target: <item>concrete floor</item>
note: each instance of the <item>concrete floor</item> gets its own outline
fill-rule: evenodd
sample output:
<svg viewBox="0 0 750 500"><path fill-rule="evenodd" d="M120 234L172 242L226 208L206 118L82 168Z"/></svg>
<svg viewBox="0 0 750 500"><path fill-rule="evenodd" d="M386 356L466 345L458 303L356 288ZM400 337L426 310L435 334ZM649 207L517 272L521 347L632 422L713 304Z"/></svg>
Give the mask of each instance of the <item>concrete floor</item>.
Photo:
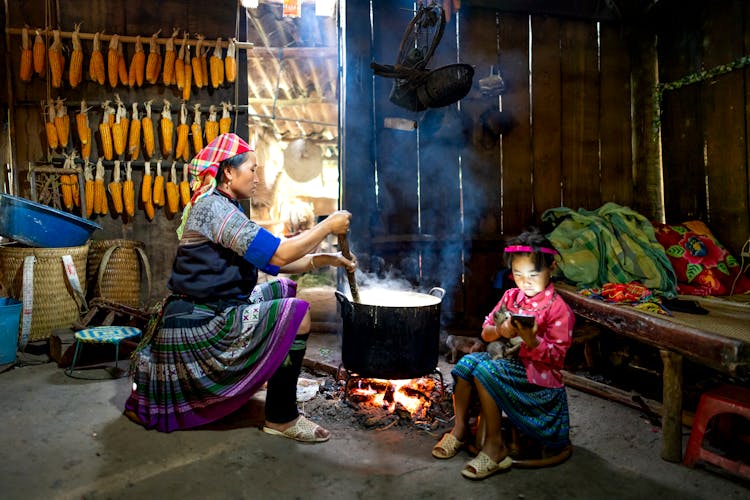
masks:
<svg viewBox="0 0 750 500"><path fill-rule="evenodd" d="M448 461L437 461L429 455L436 438L424 432L407 432L394 428L383 431L365 430L341 423L329 427L334 436L327 444L307 445L263 434L256 426L262 421L262 401L254 398L241 413L211 428L165 434L145 430L126 419L121 412L130 384L128 379L88 381L69 378L53 363L19 367L0 374L0 451L0 496L5 499L95 498L340 498L344 499L409 498L470 499L474 498L563 499L644 498L750 499L750 483L726 476L715 469L691 469L659 459L660 433L633 409L568 388L574 452L570 460L557 467L537 470L513 470L478 483L466 480L458 473L469 456L463 453ZM334 367L338 365L338 344L335 334L314 334L308 348L308 360ZM441 368L446 374L451 368L441 360Z"/></svg>

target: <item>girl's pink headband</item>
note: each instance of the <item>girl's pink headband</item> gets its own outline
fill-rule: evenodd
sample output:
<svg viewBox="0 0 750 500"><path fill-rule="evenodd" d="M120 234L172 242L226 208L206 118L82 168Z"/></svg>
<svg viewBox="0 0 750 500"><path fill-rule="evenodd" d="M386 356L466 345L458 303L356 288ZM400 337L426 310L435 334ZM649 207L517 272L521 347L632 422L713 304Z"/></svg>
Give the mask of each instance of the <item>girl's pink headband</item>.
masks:
<svg viewBox="0 0 750 500"><path fill-rule="evenodd" d="M530 253L539 252L554 255L559 254L556 250L551 248L541 247L535 249L530 246L515 245L505 247L504 252L507 253Z"/></svg>

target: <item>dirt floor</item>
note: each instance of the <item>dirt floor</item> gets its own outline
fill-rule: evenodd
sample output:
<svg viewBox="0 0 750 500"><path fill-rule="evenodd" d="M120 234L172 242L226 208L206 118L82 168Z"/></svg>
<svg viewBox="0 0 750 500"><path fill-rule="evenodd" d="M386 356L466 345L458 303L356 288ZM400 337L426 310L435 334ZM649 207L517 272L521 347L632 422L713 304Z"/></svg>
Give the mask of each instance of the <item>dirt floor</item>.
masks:
<svg viewBox="0 0 750 500"><path fill-rule="evenodd" d="M314 334L308 346L306 377L316 380L323 388L310 400L299 404L302 410L334 433L329 443L310 445L264 434L258 429L263 413L262 393L229 419L204 428L167 434L143 430L120 413L131 386L127 378L92 381L69 378L52 362L17 367L0 374L0 448L5 458L0 463L0 483L3 499L56 498L337 498L347 499L402 498L532 498L536 499L667 498L744 499L750 497L750 483L725 474L714 468L691 469L659 459L661 431L636 410L568 388L574 449L571 459L556 467L536 470L516 469L477 483L465 479L458 473L470 456L464 452L450 460L435 460L430 455L431 448L449 424L439 419L431 425L416 425L410 422L382 420L368 428L355 410L340 398L336 379L330 375L339 365L338 339L332 334ZM450 366L441 359L439 366L449 381Z"/></svg>

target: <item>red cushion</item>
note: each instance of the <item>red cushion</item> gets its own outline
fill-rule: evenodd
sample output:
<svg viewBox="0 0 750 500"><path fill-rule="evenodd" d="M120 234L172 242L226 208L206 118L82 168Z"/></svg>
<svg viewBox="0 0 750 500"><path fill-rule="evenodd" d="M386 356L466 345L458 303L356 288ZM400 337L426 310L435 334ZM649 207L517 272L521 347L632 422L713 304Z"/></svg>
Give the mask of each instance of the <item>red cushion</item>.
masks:
<svg viewBox="0 0 750 500"><path fill-rule="evenodd" d="M700 221L690 221L675 225L653 223L657 240L663 246L676 273L678 281L677 288L678 293L693 295L729 295L740 269L739 263L713 235L705 224ZM733 293L738 294L750 291L750 279L745 274L737 279Z"/></svg>

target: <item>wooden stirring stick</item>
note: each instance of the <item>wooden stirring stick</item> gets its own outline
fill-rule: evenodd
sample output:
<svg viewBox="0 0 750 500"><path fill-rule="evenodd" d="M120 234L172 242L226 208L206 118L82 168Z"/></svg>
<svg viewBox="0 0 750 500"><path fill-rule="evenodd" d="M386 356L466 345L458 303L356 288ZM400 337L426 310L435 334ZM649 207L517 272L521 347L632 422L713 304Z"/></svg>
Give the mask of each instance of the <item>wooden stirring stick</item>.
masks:
<svg viewBox="0 0 750 500"><path fill-rule="evenodd" d="M357 285L355 277L355 273L347 270L347 275L352 297L354 303L360 303L360 299ZM351 260L352 257L350 252L347 238L346 233L338 235L338 244L343 256L348 259Z"/></svg>

